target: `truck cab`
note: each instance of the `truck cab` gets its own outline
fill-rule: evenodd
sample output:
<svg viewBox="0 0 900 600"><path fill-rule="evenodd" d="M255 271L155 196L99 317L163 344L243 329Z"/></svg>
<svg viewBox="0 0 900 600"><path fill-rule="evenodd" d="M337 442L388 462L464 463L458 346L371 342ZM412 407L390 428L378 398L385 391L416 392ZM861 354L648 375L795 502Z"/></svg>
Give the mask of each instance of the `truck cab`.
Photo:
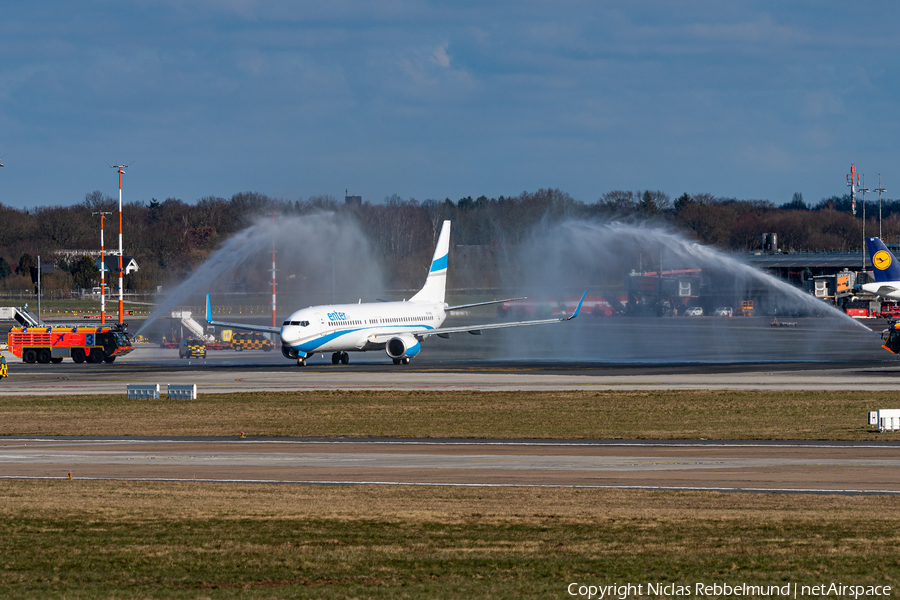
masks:
<svg viewBox="0 0 900 600"><path fill-rule="evenodd" d="M895 354L900 353L900 321L894 319L888 320L888 329L885 329L882 333L882 338L885 342L882 347Z"/></svg>

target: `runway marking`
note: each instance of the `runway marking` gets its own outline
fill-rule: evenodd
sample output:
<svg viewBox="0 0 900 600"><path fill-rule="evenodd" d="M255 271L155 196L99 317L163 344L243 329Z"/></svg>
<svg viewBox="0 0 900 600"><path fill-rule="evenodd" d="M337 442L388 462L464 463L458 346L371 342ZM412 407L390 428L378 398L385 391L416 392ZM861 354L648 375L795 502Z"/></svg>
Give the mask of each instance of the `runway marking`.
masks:
<svg viewBox="0 0 900 600"><path fill-rule="evenodd" d="M900 496L900 490L821 489L817 488L755 488L721 487L665 486L637 486L633 485L613 486L551 484L503 484L383 481L340 481L318 480L278 480L183 478L100 477L73 477L71 480L90 481L166 482L185 483L224 483L272 485L359 486L367 485L384 486L436 487L491 488L539 488L659 491L688 491L730 493L759 493L837 495L873 495ZM70 480L67 476L0 476L0 480Z"/></svg>

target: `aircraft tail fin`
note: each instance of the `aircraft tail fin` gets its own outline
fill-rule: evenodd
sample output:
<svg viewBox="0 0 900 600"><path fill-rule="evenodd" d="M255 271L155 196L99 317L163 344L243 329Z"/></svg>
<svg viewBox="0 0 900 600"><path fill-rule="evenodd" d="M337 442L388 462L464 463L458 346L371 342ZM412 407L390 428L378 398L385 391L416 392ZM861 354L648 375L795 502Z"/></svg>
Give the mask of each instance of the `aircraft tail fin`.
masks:
<svg viewBox="0 0 900 600"><path fill-rule="evenodd" d="M867 237L866 243L876 282L895 281L900 281L900 263L885 245L879 237Z"/></svg>
<svg viewBox="0 0 900 600"><path fill-rule="evenodd" d="M427 278L423 288L410 299L411 301L434 302L444 302L448 262L450 235L450 220L444 220Z"/></svg>

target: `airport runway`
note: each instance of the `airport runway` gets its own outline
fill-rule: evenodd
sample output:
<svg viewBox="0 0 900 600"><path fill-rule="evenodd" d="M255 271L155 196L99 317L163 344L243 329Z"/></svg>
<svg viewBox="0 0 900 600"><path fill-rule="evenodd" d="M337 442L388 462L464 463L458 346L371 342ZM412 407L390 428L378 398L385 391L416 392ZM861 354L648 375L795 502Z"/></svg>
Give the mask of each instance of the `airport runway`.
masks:
<svg viewBox="0 0 900 600"><path fill-rule="evenodd" d="M858 494L900 494L900 445L872 443L740 443L540 441L456 441L285 439L271 440L156 438L100 439L24 439L0 438L0 469L4 478L67 478L70 471L75 479L151 480L270 483L508 486L559 486L613 488L683 489Z"/></svg>

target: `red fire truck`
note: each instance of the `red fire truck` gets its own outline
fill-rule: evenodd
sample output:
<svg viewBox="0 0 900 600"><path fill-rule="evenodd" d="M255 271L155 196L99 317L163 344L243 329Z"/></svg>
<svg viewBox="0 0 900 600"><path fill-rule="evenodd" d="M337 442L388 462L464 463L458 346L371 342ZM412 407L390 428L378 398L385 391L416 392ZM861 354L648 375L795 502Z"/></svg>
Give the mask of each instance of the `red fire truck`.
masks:
<svg viewBox="0 0 900 600"><path fill-rule="evenodd" d="M13 327L8 336L8 350L27 363L61 363L64 357L71 357L74 362L111 363L119 356L123 356L134 349L125 332L121 331L115 326L91 325L93 326L61 326Z"/></svg>

